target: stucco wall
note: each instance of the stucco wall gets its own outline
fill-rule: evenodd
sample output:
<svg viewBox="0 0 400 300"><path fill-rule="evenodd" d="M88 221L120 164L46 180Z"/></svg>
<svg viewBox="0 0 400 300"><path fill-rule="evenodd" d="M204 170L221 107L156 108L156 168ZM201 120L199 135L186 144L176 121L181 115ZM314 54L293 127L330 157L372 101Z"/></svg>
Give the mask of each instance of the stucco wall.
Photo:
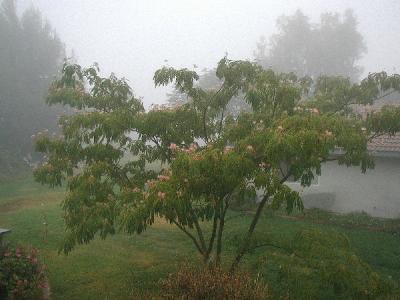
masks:
<svg viewBox="0 0 400 300"><path fill-rule="evenodd" d="M337 212L343 212L364 211L373 216L394 218L400 216L400 157L379 157L375 159L375 169L369 170L364 174L362 174L360 168L341 166L334 162L327 163L322 169L322 175L319 177L318 184L304 189L301 193L306 208L314 207ZM289 185L294 189L301 190L301 187L296 182Z"/></svg>

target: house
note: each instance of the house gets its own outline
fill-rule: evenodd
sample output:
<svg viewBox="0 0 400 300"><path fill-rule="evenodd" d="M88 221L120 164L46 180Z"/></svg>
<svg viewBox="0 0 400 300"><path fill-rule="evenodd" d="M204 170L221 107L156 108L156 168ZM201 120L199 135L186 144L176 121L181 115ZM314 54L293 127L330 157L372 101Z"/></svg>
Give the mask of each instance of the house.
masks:
<svg viewBox="0 0 400 300"><path fill-rule="evenodd" d="M391 137L387 136L383 136L373 139L368 145L368 149L373 156L375 161L375 168L367 170L365 174L361 172L360 167L347 167L342 165L338 165L337 162L328 162L322 168L321 176L318 176L310 187L304 189L297 183L288 183L292 188L301 192L305 208L318 208L331 211L345 213L358 211L362 211L376 217L395 218L400 218L400 134ZM371 106L360 108L366 112L380 109L384 104L390 104L399 105L399 100L394 103L392 99L388 99L385 103L385 99ZM356 109L362 114L363 111Z"/></svg>
<svg viewBox="0 0 400 300"><path fill-rule="evenodd" d="M311 186L307 188L302 188L299 183L289 183L289 185L300 192L303 199L304 206L307 208L318 208L331 211L345 213L359 211L363 211L373 216L380 217L395 218L400 217L400 134L393 137L383 136L375 139L370 143L368 147L375 160L375 168L367 170L365 174L361 172L360 167L347 167L342 165L338 165L337 162L328 162L322 168L322 174L316 178Z"/></svg>

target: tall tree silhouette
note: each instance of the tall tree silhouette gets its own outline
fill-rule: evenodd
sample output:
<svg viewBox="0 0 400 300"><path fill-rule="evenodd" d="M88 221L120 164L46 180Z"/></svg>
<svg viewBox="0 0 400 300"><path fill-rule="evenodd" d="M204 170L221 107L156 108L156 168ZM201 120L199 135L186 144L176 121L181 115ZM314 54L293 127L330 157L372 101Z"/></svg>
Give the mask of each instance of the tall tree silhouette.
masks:
<svg viewBox="0 0 400 300"><path fill-rule="evenodd" d="M347 9L342 15L335 13L326 13L321 15L319 23L312 24L307 16L299 10L292 16L281 16L277 21L278 33L271 36L269 40L262 38L258 44L255 54L256 58L263 67L272 69L282 72L293 72L299 76L303 76L307 75L315 79L322 74L327 75L337 75L348 77L353 81L358 81L362 68L356 63L366 51L366 47L362 36L357 29L357 21L352 11Z"/></svg>
<svg viewBox="0 0 400 300"><path fill-rule="evenodd" d="M2 0L0 4L0 128L0 175L7 175L11 172L16 172L26 165L24 159L32 154L32 144L30 136L40 130L46 130L55 131L57 121L56 114L61 112L61 108L48 107L44 100L49 84L60 68L64 54L64 45L48 22L44 20L40 12L33 7L23 12L21 17L17 16L15 1L11 0Z"/></svg>

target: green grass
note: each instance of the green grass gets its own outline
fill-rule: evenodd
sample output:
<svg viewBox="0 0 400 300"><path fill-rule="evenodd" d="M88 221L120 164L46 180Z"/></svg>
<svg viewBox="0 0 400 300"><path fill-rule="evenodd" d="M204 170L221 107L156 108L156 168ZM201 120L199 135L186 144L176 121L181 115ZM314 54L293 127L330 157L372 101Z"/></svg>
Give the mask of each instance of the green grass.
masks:
<svg viewBox="0 0 400 300"><path fill-rule="evenodd" d="M157 282L170 272L176 270L178 266L193 259L198 259L192 245L180 231L170 225L160 221L140 236L130 236L119 234L104 240L97 239L87 245L79 246L67 256L57 253L62 242L64 229L60 204L64 194L62 190L50 190L35 183L30 179L0 184L0 227L10 228L13 232L6 238L12 243L39 248L42 261L48 266L48 274L54 299L141 299L157 293L159 288ZM377 271L386 276L391 276L396 280L400 280L400 239L396 231L400 222L375 219L364 216L352 215L348 216L328 214L320 211L309 211L305 214L296 214L289 217L279 213L266 213L260 221L257 231L257 238L271 240L279 243L291 238L301 229L316 228L324 231L335 230L344 233L348 236L354 251ZM230 212L230 219L226 225L226 239L225 257L231 256L235 248L235 236L239 233L245 231L249 223L251 213L240 216L238 212ZM243 266L250 270L256 270L260 257L265 254L266 249L260 248L246 257Z"/></svg>
<svg viewBox="0 0 400 300"><path fill-rule="evenodd" d="M25 203L26 202L33 203L40 198L39 196L47 195L48 196L53 196L58 193L62 193L63 191L60 187L52 190L47 187L35 182L32 177L27 177L23 179L6 182L0 182L0 205L4 205L10 203L20 202L26 199Z"/></svg>

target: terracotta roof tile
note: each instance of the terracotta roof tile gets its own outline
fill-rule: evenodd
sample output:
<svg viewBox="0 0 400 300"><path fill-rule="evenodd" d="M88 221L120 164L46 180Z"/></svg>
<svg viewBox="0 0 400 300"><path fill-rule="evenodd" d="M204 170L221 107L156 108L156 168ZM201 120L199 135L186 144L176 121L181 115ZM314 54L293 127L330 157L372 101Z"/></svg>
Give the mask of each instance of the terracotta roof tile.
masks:
<svg viewBox="0 0 400 300"><path fill-rule="evenodd" d="M386 135L378 137L372 140L368 145L368 150L372 151L385 152L399 152L400 154L400 134L395 134L397 135L391 136Z"/></svg>
<svg viewBox="0 0 400 300"><path fill-rule="evenodd" d="M372 151L381 152L396 152L400 153L400 133L393 136L384 135L376 138L371 141L368 145L368 150ZM374 111L378 111L385 105L400 106L400 99L398 98L399 94L394 94L389 97L385 97L377 101L372 105L367 105L365 106L361 105L357 105L353 106L353 109L362 116L366 118L366 114Z"/></svg>

